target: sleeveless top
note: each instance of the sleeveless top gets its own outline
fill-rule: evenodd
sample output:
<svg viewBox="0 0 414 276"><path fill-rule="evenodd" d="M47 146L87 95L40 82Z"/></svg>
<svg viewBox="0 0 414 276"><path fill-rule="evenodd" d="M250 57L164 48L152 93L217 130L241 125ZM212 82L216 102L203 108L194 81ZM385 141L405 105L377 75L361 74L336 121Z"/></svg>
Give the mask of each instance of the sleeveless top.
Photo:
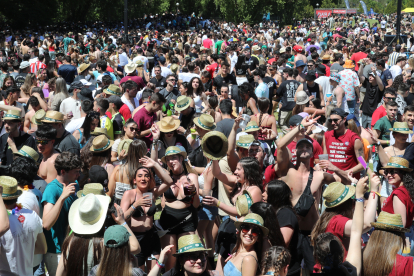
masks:
<svg viewBox="0 0 414 276"><path fill-rule="evenodd" d="M80 138L79 138L78 142L80 146L80 149L82 149L85 145L87 142L86 140L85 143L82 144L81 142L83 135L83 134L80 128L78 129L76 130L78 130L80 134Z"/></svg>
<svg viewBox="0 0 414 276"><path fill-rule="evenodd" d="M413 275L413 257L408 257L402 256L397 254L395 262L392 270L389 276L396 276L394 275L403 276L409 276Z"/></svg>
<svg viewBox="0 0 414 276"><path fill-rule="evenodd" d="M234 264L230 261L227 262L223 269L224 276L242 276L242 272L237 269ZM257 262L258 262L257 258L252 255L248 254L249 255L244 256L242 260L242 265L243 263L244 257L249 256L253 256L256 261Z"/></svg>
<svg viewBox="0 0 414 276"><path fill-rule="evenodd" d="M262 128L267 129L271 129L271 126L267 126L263 125L259 122L260 116L260 114L256 114L255 116L257 117L257 123L258 121L257 125ZM258 133L258 139L261 140L266 140L266 136L263 133L261 129L260 129ZM267 116L265 121L266 123L270 116L270 115L268 116ZM263 116L267 114L263 114L262 119L262 124L263 122Z"/></svg>
<svg viewBox="0 0 414 276"><path fill-rule="evenodd" d="M123 166L121 166L118 172L119 174L118 178L118 182L116 182L115 195L115 199L120 201L121 200L123 195L125 191L130 190L132 189L131 185L126 183L122 183L120 179L122 174L123 174Z"/></svg>
<svg viewBox="0 0 414 276"><path fill-rule="evenodd" d="M245 109L244 114L246 114L250 116L254 115L254 114L250 107L247 106L247 102L242 105L247 108Z"/></svg>
<svg viewBox="0 0 414 276"><path fill-rule="evenodd" d="M195 98L194 96L194 101L195 105L196 113L201 113L202 109L202 105L203 101L202 101L200 96L196 96Z"/></svg>

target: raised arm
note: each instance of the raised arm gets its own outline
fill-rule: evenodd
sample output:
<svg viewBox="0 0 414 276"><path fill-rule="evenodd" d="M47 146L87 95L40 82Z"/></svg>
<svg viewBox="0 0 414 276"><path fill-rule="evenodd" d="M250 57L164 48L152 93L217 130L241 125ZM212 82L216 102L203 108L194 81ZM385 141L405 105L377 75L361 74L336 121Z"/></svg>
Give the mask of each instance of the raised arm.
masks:
<svg viewBox="0 0 414 276"><path fill-rule="evenodd" d="M230 169L234 172L236 169L237 164L239 161L239 157L237 153L236 152L236 132L239 127L239 124L242 119L242 117L240 116L236 118L231 131L228 138L228 142L227 159Z"/></svg>
<svg viewBox="0 0 414 276"><path fill-rule="evenodd" d="M212 170L214 177L218 178L217 179L225 184L230 186L233 187L237 184L237 177L233 175L230 175L222 173L219 166L218 162L220 161L216 160L213 160L212 163Z"/></svg>
<svg viewBox="0 0 414 276"><path fill-rule="evenodd" d="M4 235L9 229L10 228L10 224L7 211L3 200L1 196L0 198L0 221L2 222L0 225L0 237ZM0 187L0 192L2 195L3 190L3 188L1 185Z"/></svg>
<svg viewBox="0 0 414 276"><path fill-rule="evenodd" d="M163 169L159 163L146 156L142 157L144 158L139 159L139 162L145 167L149 168L153 168L157 176L161 179L162 183L158 188L155 187L153 192L155 198L164 193L168 188L170 186L174 183L171 177L165 169Z"/></svg>
<svg viewBox="0 0 414 276"><path fill-rule="evenodd" d="M363 74L363 69L365 66L364 62L363 64L362 62L359 67L358 73L358 77L359 77L361 83L364 83L365 79L364 75Z"/></svg>

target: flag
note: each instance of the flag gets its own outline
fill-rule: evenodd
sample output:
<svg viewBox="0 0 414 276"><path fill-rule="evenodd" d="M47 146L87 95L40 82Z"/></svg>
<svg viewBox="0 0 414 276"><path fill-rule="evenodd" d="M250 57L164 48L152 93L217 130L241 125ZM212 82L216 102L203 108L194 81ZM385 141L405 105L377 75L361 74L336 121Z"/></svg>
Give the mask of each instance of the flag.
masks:
<svg viewBox="0 0 414 276"><path fill-rule="evenodd" d="M366 4L361 0L360 1L360 2L363 8L365 16L366 15L368 15Z"/></svg>
<svg viewBox="0 0 414 276"><path fill-rule="evenodd" d="M349 0L345 0L346 8L349 9L350 9Z"/></svg>

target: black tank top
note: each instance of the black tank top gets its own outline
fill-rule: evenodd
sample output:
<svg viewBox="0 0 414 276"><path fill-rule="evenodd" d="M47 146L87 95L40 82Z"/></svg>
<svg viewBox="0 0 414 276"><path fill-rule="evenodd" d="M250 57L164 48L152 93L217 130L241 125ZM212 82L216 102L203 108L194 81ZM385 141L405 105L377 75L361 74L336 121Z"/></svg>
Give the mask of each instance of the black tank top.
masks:
<svg viewBox="0 0 414 276"><path fill-rule="evenodd" d="M315 82L313 87L308 86L306 82L304 82L303 87L304 90L309 96L314 95L315 98L320 99L320 97L319 84Z"/></svg>
<svg viewBox="0 0 414 276"><path fill-rule="evenodd" d="M247 72L247 69L250 67L245 63L241 63L243 64L239 67L240 68L236 67L236 75L240 76L241 75L245 76Z"/></svg>

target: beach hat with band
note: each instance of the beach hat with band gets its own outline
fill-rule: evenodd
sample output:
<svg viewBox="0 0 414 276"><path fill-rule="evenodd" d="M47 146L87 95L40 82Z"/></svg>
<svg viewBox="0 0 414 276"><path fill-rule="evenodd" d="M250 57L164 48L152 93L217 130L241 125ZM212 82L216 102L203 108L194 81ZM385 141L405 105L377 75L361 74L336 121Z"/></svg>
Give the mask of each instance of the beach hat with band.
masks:
<svg viewBox="0 0 414 276"><path fill-rule="evenodd" d="M112 95L121 96L122 94L120 87L116 85L112 84L107 87L109 88L104 89L103 93L104 92L106 94Z"/></svg>
<svg viewBox="0 0 414 276"><path fill-rule="evenodd" d="M412 134L413 132L414 131L410 130L407 122L394 122L393 127L393 128L388 129L391 131L406 134Z"/></svg>
<svg viewBox="0 0 414 276"><path fill-rule="evenodd" d="M194 252L201 252L210 251L211 249L212 248L206 249L204 246L202 242L197 234L192 234L194 235L185 235L179 238L178 241L178 245L177 252L172 256L180 256L178 255Z"/></svg>
<svg viewBox="0 0 414 276"><path fill-rule="evenodd" d="M328 208L332 208L340 205L355 195L355 186L345 185L339 182L334 182L328 185L328 186L323 193L324 203L324 205Z"/></svg>
<svg viewBox="0 0 414 276"><path fill-rule="evenodd" d="M39 109L31 119L31 122L36 125L41 125L43 124L42 120L43 121L46 115L46 113L43 109Z"/></svg>
<svg viewBox="0 0 414 276"><path fill-rule="evenodd" d="M0 176L0 184L3 188L2 196L3 200L9 200L18 198L22 193L22 189L18 188L17 181L15 178L7 176Z"/></svg>
<svg viewBox="0 0 414 276"><path fill-rule="evenodd" d="M167 148L165 154L161 159L162 162L166 164L166 157L169 156L178 154L182 156L185 160L187 157L187 153L176 146L171 146Z"/></svg>
<svg viewBox="0 0 414 276"><path fill-rule="evenodd" d="M213 130L216 128L216 124L214 123L214 119L211 115L207 114L202 114L202 115L198 117L193 119L193 122L199 127L203 129L208 131Z"/></svg>
<svg viewBox="0 0 414 276"><path fill-rule="evenodd" d="M168 133L174 131L180 127L180 120L174 118L170 116L166 116L168 117L165 117L155 124L159 125L158 126L161 132L166 133Z"/></svg>
<svg viewBox="0 0 414 276"><path fill-rule="evenodd" d="M91 135L96 135L96 136L104 134L102 135L104 135L109 139L110 137L109 136L106 128L96 127L95 128L93 132L91 132Z"/></svg>
<svg viewBox="0 0 414 276"><path fill-rule="evenodd" d="M191 98L184 95L177 97L177 101L175 105L175 109L176 111L180 111L184 110L190 106L191 102Z"/></svg>
<svg viewBox="0 0 414 276"><path fill-rule="evenodd" d="M247 190L244 190L242 194L243 195L238 196L236 202L236 209L238 213L239 216L244 216L248 214L251 206L252 206L253 203L252 196Z"/></svg>
<svg viewBox="0 0 414 276"><path fill-rule="evenodd" d="M413 169L409 168L409 161L401 157L397 157L393 156L392 158L391 156L386 166L385 165L382 169L392 168L397 169L404 171L411 172L412 170Z"/></svg>
<svg viewBox="0 0 414 276"><path fill-rule="evenodd" d="M92 146L90 147L90 151L97 152L102 152L111 149L112 145L113 145L114 141L109 140L105 135L99 135L93 139Z"/></svg>
<svg viewBox="0 0 414 276"><path fill-rule="evenodd" d="M202 149L206 157L212 160L219 160L226 156L227 155L228 145L228 140L226 136L221 132L217 131L211 131L204 135L204 136L201 142Z"/></svg>
<svg viewBox="0 0 414 276"><path fill-rule="evenodd" d="M39 158L39 154L32 148L28 146L24 145L18 152L12 153L14 154L31 158L32 159L36 162L37 162Z"/></svg>
<svg viewBox="0 0 414 276"><path fill-rule="evenodd" d="M15 110L8 110L7 113L4 114L3 119L4 120L18 120L22 121L24 119L21 116L21 111Z"/></svg>
<svg viewBox="0 0 414 276"><path fill-rule="evenodd" d="M64 119L64 115L61 113L57 111L47 111L45 116L43 120L41 121L44 123L63 123Z"/></svg>
<svg viewBox="0 0 414 276"><path fill-rule="evenodd" d="M387 212L383 211L381 211L378 217L377 222L371 222L371 226L375 228L375 230L382 230L396 232L403 232L405 233L410 232L410 229L404 228L402 218L400 214L391 214Z"/></svg>
<svg viewBox="0 0 414 276"><path fill-rule="evenodd" d="M134 141L131 139L125 139L121 140L118 146L117 152L119 156L123 149L124 151L125 149L125 153L128 153L129 148L130 144Z"/></svg>
<svg viewBox="0 0 414 276"><path fill-rule="evenodd" d="M246 215L243 220L241 220L234 222L235 225L238 230L240 230L240 226L243 224L250 224L258 226L262 231L265 237L266 236L267 236L269 231L268 228L264 227L264 222L263 218L259 215L254 213L250 213Z"/></svg>
<svg viewBox="0 0 414 276"><path fill-rule="evenodd" d="M254 141L255 140L253 135L249 134L247 135L240 135L236 142L236 146L238 147L242 147L243 148L248 149L250 146Z"/></svg>
<svg viewBox="0 0 414 276"><path fill-rule="evenodd" d="M253 132L261 130L260 129L255 121L251 121L246 125L246 129L245 127L244 132L248 132L246 133Z"/></svg>

